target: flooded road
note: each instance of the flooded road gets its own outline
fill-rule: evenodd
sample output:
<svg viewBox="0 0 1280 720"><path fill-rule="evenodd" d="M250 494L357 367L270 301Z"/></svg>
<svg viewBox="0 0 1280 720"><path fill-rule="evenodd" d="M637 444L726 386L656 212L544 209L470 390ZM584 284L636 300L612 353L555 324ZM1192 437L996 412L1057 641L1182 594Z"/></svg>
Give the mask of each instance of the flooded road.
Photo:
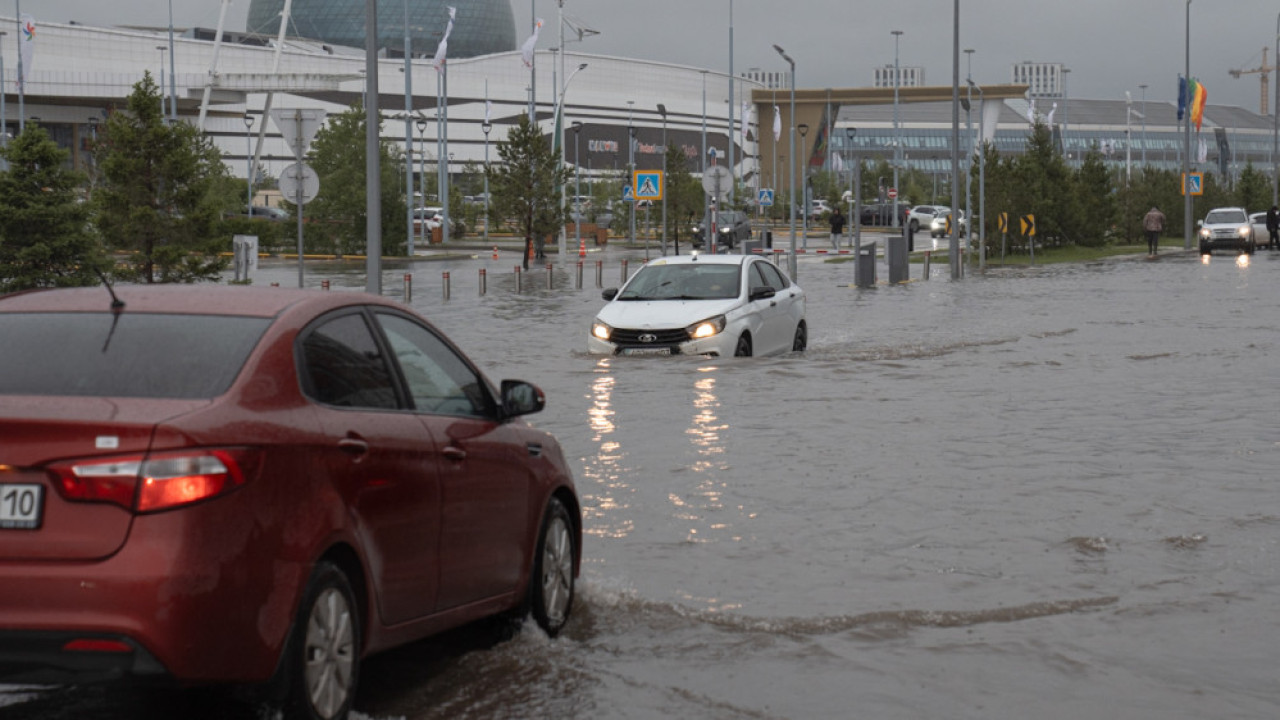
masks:
<svg viewBox="0 0 1280 720"><path fill-rule="evenodd" d="M801 258L798 280L808 293L809 351L770 359L602 358L585 354L587 327L601 303L590 269L581 291L567 274L549 291L537 270L513 293L510 260L416 263L413 303L496 379L521 377L543 387L548 408L532 422L557 434L574 469L585 511L584 565L576 614L561 639L549 641L530 625L514 641L496 644L451 636L367 663L358 716L379 720L443 718L1266 718L1280 716L1280 416L1280 255L1260 251L1248 265L1217 255L1205 264L1192 255L995 271L947 281L945 258L929 282L855 290L852 265ZM340 287L363 288L362 266L313 270ZM81 695L75 717L115 717L97 695ZM254 283L297 284L293 267L263 268ZM42 701L0 707L9 713L59 716ZM604 284L618 285L620 252L609 251ZM387 272L386 295L400 293L400 268ZM479 297L475 274L489 266L488 293ZM443 302L439 274L452 273L452 298Z"/></svg>

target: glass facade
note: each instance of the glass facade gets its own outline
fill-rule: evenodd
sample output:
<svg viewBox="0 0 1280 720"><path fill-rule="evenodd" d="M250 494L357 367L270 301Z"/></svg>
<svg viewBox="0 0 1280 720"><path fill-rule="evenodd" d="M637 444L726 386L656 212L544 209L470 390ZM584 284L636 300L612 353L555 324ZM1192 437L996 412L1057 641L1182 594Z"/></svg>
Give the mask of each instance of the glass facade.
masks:
<svg viewBox="0 0 1280 720"><path fill-rule="evenodd" d="M457 16L449 40L448 55L454 59L517 50L515 25L510 0L478 0L460 4L453 0L408 0L408 19L411 53L416 56L433 56L448 21L448 3L457 7ZM361 48L365 46L365 3L350 0L294 0L288 35L339 45ZM401 2L380 2L378 6L378 46L402 57L405 31L405 5ZM276 35L285 0L251 0L247 20L246 32Z"/></svg>

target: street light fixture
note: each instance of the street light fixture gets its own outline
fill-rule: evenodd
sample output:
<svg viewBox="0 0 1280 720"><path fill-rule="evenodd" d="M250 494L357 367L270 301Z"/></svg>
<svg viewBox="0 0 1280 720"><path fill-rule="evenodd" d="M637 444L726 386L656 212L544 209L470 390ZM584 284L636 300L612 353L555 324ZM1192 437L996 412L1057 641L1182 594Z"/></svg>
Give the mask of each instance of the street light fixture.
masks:
<svg viewBox="0 0 1280 720"><path fill-rule="evenodd" d="M662 118L662 161L665 179L667 149L667 110L664 104L658 103L657 108ZM666 255L667 249L667 193L664 187L662 202L662 230L661 251L663 255Z"/></svg>
<svg viewBox="0 0 1280 720"><path fill-rule="evenodd" d="M251 129L254 123L254 118L250 113L246 112L243 117L243 121L246 128L246 177L247 193L246 214L252 217L253 177L251 139Z"/></svg>
<svg viewBox="0 0 1280 720"><path fill-rule="evenodd" d="M899 218L898 197L897 189L899 182L900 149L902 145L899 118L899 92L900 80L899 57L899 41L904 31L894 30L890 32L894 37L895 50L894 71L894 132L895 136L894 145L893 180L893 215L892 228L900 228Z"/></svg>
<svg viewBox="0 0 1280 720"><path fill-rule="evenodd" d="M558 134L562 133L563 122L564 102L568 87L570 83L577 73L587 68L589 63L581 63L574 71L567 76L561 86L559 95L556 102L553 125L553 131ZM559 233L559 252L561 257L567 257L566 237L563 224ZM560 160L562 166L565 161L565 148L562 136L557 136L556 141L560 148ZM561 184L561 207L565 206L565 186ZM561 62L563 62L563 49L561 48ZM563 32L563 22L560 28Z"/></svg>
<svg viewBox="0 0 1280 720"><path fill-rule="evenodd" d="M414 209L421 228L422 243L424 247L429 245L428 229L425 214L425 208L427 204L426 166L425 145L425 132L428 122L425 118L420 116L415 122L419 132L419 170L421 193L420 211Z"/></svg>
<svg viewBox="0 0 1280 720"><path fill-rule="evenodd" d="M795 62L780 45L774 44L772 48L790 65L790 128L789 133L790 157L795 158ZM795 171L794 164L790 164L790 221L791 251L789 262L790 277L794 280L797 274L795 204L794 194L795 184Z"/></svg>
<svg viewBox="0 0 1280 720"><path fill-rule="evenodd" d="M581 226L581 219L583 208L581 203L580 184L580 176L579 153L580 146L579 139L580 132L583 126L580 121L574 121L571 126L574 133L575 141L574 175L575 187L575 197L573 206L575 210L575 241L582 249Z"/></svg>

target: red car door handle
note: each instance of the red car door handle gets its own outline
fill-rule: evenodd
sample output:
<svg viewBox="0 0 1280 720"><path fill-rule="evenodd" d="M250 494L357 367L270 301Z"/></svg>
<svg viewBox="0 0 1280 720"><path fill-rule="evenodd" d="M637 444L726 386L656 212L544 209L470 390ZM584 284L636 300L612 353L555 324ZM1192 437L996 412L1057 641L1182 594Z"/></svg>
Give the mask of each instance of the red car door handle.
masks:
<svg viewBox="0 0 1280 720"><path fill-rule="evenodd" d="M458 462L465 460L467 454L464 450L456 446L451 445L446 447L441 451L445 457L451 460Z"/></svg>
<svg viewBox="0 0 1280 720"><path fill-rule="evenodd" d="M339 449L348 454L358 458L362 457L368 452L369 448L368 443L362 439L354 438L344 438L338 442Z"/></svg>

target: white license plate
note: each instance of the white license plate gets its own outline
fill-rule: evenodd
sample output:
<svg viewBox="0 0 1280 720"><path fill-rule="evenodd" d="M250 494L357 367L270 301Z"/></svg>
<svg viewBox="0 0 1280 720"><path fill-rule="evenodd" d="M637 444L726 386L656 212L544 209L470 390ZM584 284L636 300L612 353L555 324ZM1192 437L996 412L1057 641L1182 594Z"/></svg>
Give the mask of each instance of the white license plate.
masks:
<svg viewBox="0 0 1280 720"><path fill-rule="evenodd" d="M40 525L42 513L43 485L37 484L0 483L0 529L37 529Z"/></svg>
<svg viewBox="0 0 1280 720"><path fill-rule="evenodd" d="M655 347L653 348L624 348L623 354L627 356L653 356L657 355L668 356L672 354L670 347Z"/></svg>

